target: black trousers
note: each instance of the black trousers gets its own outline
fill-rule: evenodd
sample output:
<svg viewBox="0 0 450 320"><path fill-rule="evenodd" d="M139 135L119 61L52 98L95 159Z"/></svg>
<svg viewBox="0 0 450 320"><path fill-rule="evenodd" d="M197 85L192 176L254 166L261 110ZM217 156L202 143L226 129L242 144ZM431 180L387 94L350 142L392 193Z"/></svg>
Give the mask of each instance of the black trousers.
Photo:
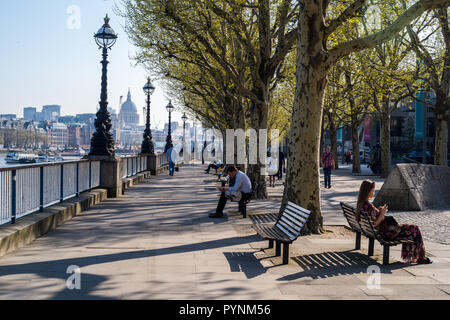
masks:
<svg viewBox="0 0 450 320"><path fill-rule="evenodd" d="M225 195L225 192L222 192L216 211L217 214L223 214L223 209L224 209L228 199ZM245 205L245 201L249 200L251 198L252 194L250 193L242 193L242 196L240 201L239 202L239 211L241 212Z"/></svg>

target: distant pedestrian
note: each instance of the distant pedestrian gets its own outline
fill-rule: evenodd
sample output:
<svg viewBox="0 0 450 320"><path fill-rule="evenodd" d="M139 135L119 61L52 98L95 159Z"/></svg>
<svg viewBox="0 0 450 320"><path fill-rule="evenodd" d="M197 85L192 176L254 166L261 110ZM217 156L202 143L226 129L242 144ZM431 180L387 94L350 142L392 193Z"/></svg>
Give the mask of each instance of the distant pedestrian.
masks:
<svg viewBox="0 0 450 320"><path fill-rule="evenodd" d="M280 147L279 154L279 159L278 157L279 163L278 170L277 177L278 175L278 180L281 180L283 177L283 170L285 166L285 156Z"/></svg>
<svg viewBox="0 0 450 320"><path fill-rule="evenodd" d="M278 174L278 159L274 156L272 156L271 152L268 152L268 156L267 160L268 166L269 184L270 187L275 187L275 181L276 177Z"/></svg>
<svg viewBox="0 0 450 320"><path fill-rule="evenodd" d="M327 145L326 150L322 155L321 158L321 162L324 174L325 182L325 188L331 188L331 173L335 166L333 153L331 151L331 147Z"/></svg>
<svg viewBox="0 0 450 320"><path fill-rule="evenodd" d="M170 144L169 148L167 151L167 159L169 163L169 174L170 176L174 176L175 166L175 151L173 147L173 144Z"/></svg>
<svg viewBox="0 0 450 320"><path fill-rule="evenodd" d="M346 163L348 165L350 164L351 160L351 154L350 150L347 150L345 157Z"/></svg>

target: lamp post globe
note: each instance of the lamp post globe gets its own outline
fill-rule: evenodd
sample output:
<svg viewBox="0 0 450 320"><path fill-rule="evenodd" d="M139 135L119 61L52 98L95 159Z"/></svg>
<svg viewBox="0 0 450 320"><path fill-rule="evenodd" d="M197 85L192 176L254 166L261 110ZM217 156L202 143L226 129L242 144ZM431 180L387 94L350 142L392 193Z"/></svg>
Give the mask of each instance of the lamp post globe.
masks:
<svg viewBox="0 0 450 320"><path fill-rule="evenodd" d="M102 156L115 157L114 140L110 130L112 126L111 122L110 115L107 109L108 104L107 99L107 66L109 62L107 60L108 54L108 50L112 48L116 41L118 36L110 26L109 23L110 20L106 14L103 25L94 36L96 43L102 51L102 69L101 92L99 105L100 107L97 113L95 123L96 132L93 134L89 156Z"/></svg>
<svg viewBox="0 0 450 320"><path fill-rule="evenodd" d="M170 145L172 145L171 131L171 114L174 110L175 109L170 100L169 103L166 107L167 112L168 110L169 116L168 133L166 141L165 150L166 153L169 148L170 148Z"/></svg>
<svg viewBox="0 0 450 320"><path fill-rule="evenodd" d="M154 155L154 147L150 125L150 113L151 95L154 93L155 89L151 82L150 77L148 77L147 82L144 86L143 89L144 92L147 96L146 102L147 104L146 123L146 127L144 131L143 140L141 148L141 154L149 154Z"/></svg>

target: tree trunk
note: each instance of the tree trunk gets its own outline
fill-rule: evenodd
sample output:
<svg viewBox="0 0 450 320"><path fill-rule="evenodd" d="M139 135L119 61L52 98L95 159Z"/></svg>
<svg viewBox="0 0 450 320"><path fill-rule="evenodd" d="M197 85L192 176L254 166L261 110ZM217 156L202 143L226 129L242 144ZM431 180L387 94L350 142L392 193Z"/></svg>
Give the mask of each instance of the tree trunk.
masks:
<svg viewBox="0 0 450 320"><path fill-rule="evenodd" d="M441 115L436 115L436 123L435 146L435 152L434 163L435 165L448 166L448 123L445 118Z"/></svg>
<svg viewBox="0 0 450 320"><path fill-rule="evenodd" d="M357 115L352 115L351 120L352 140L353 158L352 169L352 173L361 173L360 157L359 142L359 129L358 131L359 122L357 118Z"/></svg>
<svg viewBox="0 0 450 320"><path fill-rule="evenodd" d="M337 144L337 127L335 123L335 118L332 113L328 113L329 129L330 133L331 147L332 152L334 156L335 162L335 169L339 169L339 158Z"/></svg>
<svg viewBox="0 0 450 320"><path fill-rule="evenodd" d="M261 141L260 129L267 129L268 125L268 112L269 90L269 85L260 84L260 86L252 90L259 99L259 102L251 102L250 110L251 116L250 120L251 128L256 130L258 139L257 146L252 146L258 153L258 160L256 164L249 164L248 169L248 175L250 179L258 184L256 195L257 199L267 199L266 177L262 169L264 168L266 160L267 148L264 150L260 150L262 142L263 145L265 141ZM267 146L267 139L266 144Z"/></svg>
<svg viewBox="0 0 450 320"><path fill-rule="evenodd" d="M381 125L380 131L381 139L381 177L386 178L389 174L391 165L390 154L390 123L389 104L389 100L385 100L383 103L383 109L380 115Z"/></svg>
<svg viewBox="0 0 450 320"><path fill-rule="evenodd" d="M322 14L319 2L300 0L299 5L301 9L299 15L299 27L297 49L296 87L293 112L289 137L289 144L287 174L282 207L282 211L286 204L290 201L311 211L310 216L302 232L323 233L323 219L320 206L319 161L320 136L323 107L324 93L327 83L327 75L330 67L324 54L322 24L319 18Z"/></svg>

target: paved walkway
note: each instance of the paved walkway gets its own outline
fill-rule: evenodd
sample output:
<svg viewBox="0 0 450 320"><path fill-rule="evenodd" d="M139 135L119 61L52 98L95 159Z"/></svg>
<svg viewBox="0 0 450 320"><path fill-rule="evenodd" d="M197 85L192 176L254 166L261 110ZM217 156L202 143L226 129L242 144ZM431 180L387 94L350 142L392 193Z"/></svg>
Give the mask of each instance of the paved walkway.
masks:
<svg viewBox="0 0 450 320"><path fill-rule="evenodd" d="M324 192L324 202L329 197L329 208L324 211L327 228L331 232L324 235L302 237L292 245L290 265L280 265L281 259L274 256L273 250L264 250L268 244L256 235L251 226L254 220L270 221L271 214L276 213L280 204L276 201L257 201L249 204L250 219L243 220L237 211L237 204L228 204L225 219L208 219L208 214L216 208L218 197L213 176L203 174L201 166L191 165L180 168L175 177L157 176L129 190L123 198L110 199L70 221L24 248L0 258L0 299L305 299L450 299L450 246L426 241L426 246L435 261L434 265L424 266L406 265L395 260L399 258L399 246L391 254L392 264L386 267L380 266L380 247L376 245L376 255L373 259L366 256L367 240L362 241L362 251L353 251L353 234L343 227L336 227L329 224L343 224L342 218L331 209L340 200L355 196L348 178L343 173L342 184L348 184L348 193L342 188ZM73 265L81 267L81 290L67 290L67 268ZM367 284L369 265L381 270L381 287L373 290Z"/></svg>

